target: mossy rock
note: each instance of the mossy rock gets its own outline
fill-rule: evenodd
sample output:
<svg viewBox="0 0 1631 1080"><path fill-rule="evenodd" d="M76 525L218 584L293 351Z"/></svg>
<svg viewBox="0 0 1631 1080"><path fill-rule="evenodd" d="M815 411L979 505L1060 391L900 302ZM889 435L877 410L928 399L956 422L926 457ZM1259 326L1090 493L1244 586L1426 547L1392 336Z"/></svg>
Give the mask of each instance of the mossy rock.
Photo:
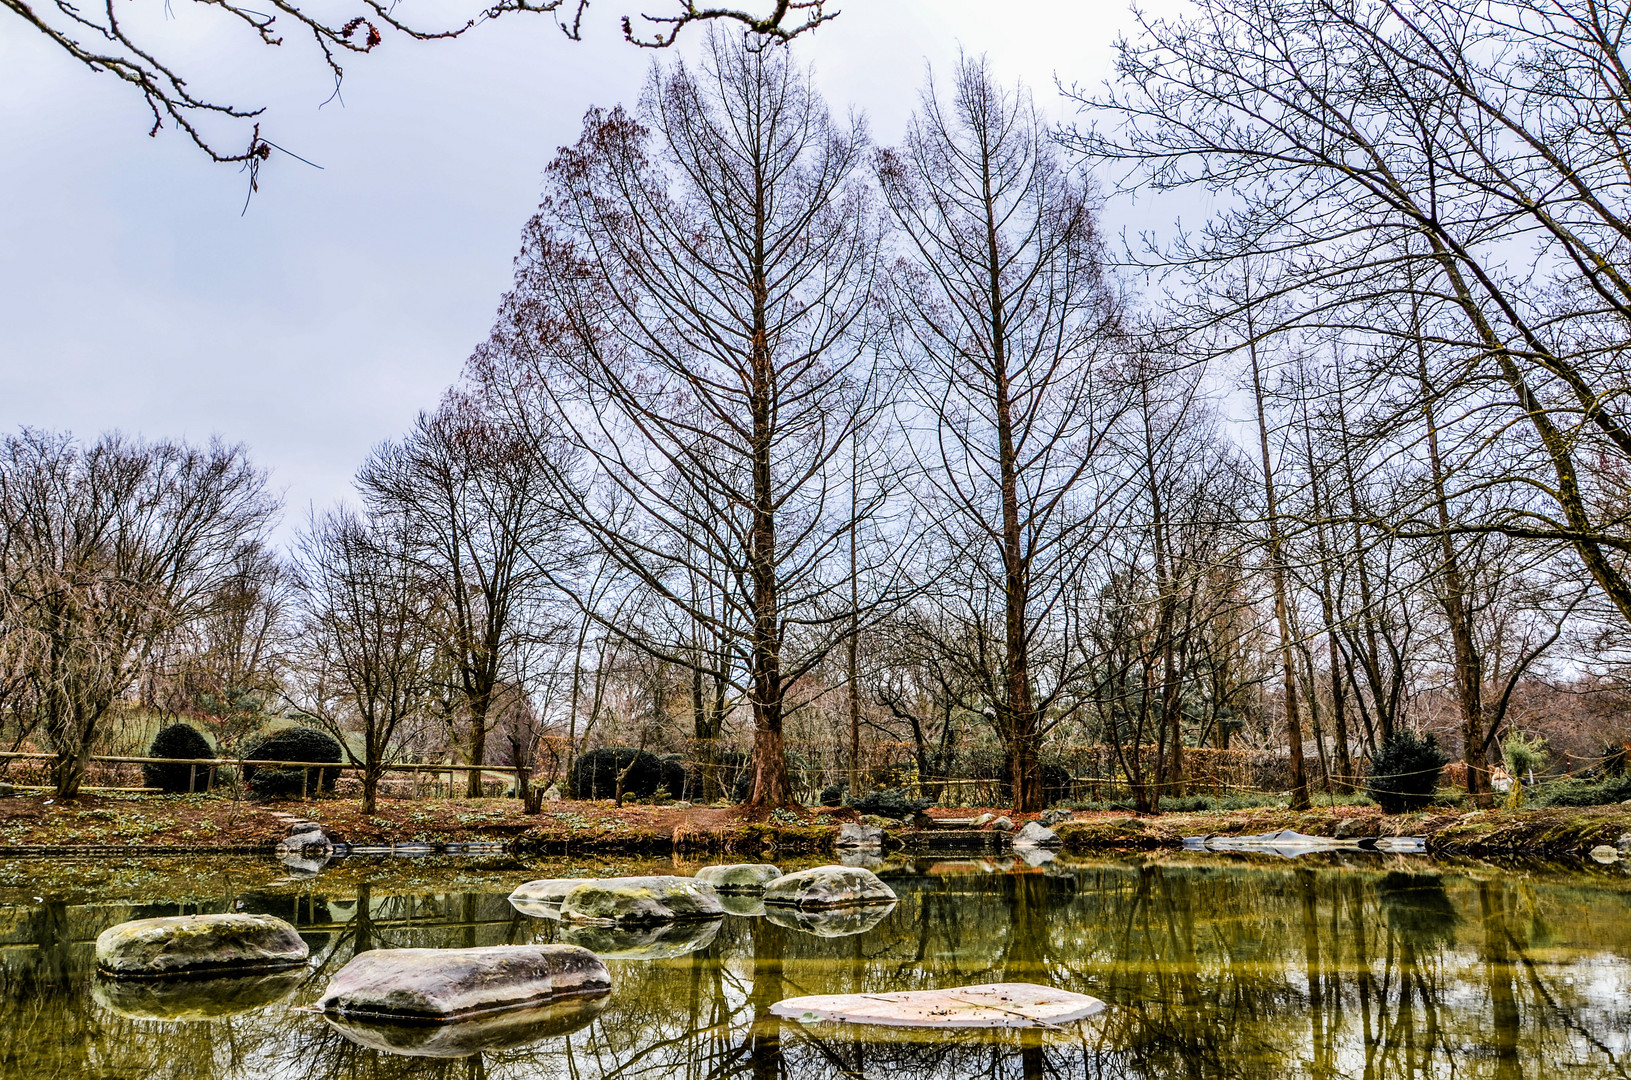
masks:
<svg viewBox="0 0 1631 1080"><path fill-rule="evenodd" d="M713 887L694 879L675 876L644 876L593 880L567 892L561 904L562 921L614 925L647 925L655 923L722 918L725 912Z"/></svg>
<svg viewBox="0 0 1631 1080"><path fill-rule="evenodd" d="M897 898L895 893L871 871L862 867L829 865L802 870L774 880L765 887L764 901L768 908L776 905L812 910L884 904L892 904Z"/></svg>
<svg viewBox="0 0 1631 1080"><path fill-rule="evenodd" d="M102 974L116 978L146 978L245 973L283 969L303 964L309 956L309 948L290 924L270 915L234 913L155 918L122 923L102 931L95 943L95 964Z"/></svg>

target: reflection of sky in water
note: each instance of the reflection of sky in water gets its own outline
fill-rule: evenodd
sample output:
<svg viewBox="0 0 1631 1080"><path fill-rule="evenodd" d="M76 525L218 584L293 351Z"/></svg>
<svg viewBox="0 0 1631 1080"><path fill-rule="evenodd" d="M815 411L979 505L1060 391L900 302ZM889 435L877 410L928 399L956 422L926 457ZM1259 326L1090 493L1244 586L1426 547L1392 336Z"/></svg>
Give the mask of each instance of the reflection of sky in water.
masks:
<svg viewBox="0 0 1631 1080"><path fill-rule="evenodd" d="M792 920L729 916L707 932L622 942L613 993L593 1011L488 1032L460 1031L435 1043L456 1056L411 1057L359 1044L318 1017L289 1008L312 1000L356 948L455 947L566 939L569 927L520 913L505 900L515 883L572 868L417 862L412 869L354 861L302 882L280 881L281 867L252 860L199 860L191 874L132 861L56 888L19 861L6 864L0 892L0 1020L6 1033L0 1077L370 1078L807 1078L1142 1077L1447 1077L1509 1080L1622 1075L1631 1013L1631 877L1618 869L1572 872L1367 856L1312 856L1289 863L1240 856L1176 855L1145 862L1055 860L1038 870L1009 859L892 861L880 870L901 899L872 926L830 937ZM279 1002L245 991L242 1010L164 1000L117 1002L94 987L90 944L102 928L125 919L173 913L184 910L261 910L295 920L313 948L315 975ZM965 1038L873 1032L769 1020L768 1007L781 997L941 987L1004 980L1040 982L1104 998L1112 1008L1067 1034Z"/></svg>

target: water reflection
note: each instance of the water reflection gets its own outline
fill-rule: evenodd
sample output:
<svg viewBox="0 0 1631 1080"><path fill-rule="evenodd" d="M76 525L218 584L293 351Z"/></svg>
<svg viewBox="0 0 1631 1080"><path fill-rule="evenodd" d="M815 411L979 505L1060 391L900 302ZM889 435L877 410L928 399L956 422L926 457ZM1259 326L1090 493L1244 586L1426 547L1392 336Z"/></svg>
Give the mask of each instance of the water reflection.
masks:
<svg viewBox="0 0 1631 1080"><path fill-rule="evenodd" d="M833 937L779 911L651 932L648 940L597 943L630 956L614 967L615 990L587 1013L513 1016L487 1029L344 1030L287 1006L315 1000L329 976L360 950L564 940L577 930L521 914L506 901L509 886L539 874L536 866L479 889L437 891L366 882L341 886L332 869L304 883L277 882L283 870L200 874L190 894L115 883L78 897L0 900L0 1078L48 1076L370 1080L397 1077L611 1080L886 1077L890 1080L971 1080L978 1077L1394 1078L1452 1076L1496 1080L1623 1076L1631 1012L1631 877L1623 873L1559 874L1483 864L1441 865L1392 857L1312 857L1291 867L1206 855L1123 862L891 861L878 868L900 902ZM101 929L125 919L197 910L263 910L294 920L313 950L313 969L298 986L217 987L205 1000L187 988L98 984L90 946ZM780 1022L768 1010L781 997L928 988L1002 980L1045 983L1106 999L1111 1010L1068 1031L958 1037Z"/></svg>

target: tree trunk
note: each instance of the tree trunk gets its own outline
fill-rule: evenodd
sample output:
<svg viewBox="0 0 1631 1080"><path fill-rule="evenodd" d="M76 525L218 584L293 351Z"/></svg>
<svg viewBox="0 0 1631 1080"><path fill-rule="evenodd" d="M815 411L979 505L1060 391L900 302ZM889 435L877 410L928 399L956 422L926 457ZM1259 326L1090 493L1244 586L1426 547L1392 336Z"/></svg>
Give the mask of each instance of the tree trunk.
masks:
<svg viewBox="0 0 1631 1080"><path fill-rule="evenodd" d="M1276 616L1280 638L1281 669L1293 810L1307 809L1310 803L1302 749L1302 734L1293 653L1293 639L1290 620L1270 445L1264 404L1261 374L1254 334L1249 349L1259 431L1269 539L1269 555Z"/></svg>

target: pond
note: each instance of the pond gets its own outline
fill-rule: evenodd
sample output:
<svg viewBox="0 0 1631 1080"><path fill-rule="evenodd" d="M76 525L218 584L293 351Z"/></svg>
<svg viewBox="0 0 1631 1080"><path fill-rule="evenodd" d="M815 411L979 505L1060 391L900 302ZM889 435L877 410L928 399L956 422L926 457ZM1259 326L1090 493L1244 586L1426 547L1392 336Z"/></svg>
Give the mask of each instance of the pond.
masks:
<svg viewBox="0 0 1631 1080"><path fill-rule="evenodd" d="M658 942L601 942L641 957L609 960L615 989L600 1005L477 1045L392 1053L293 1006L314 1001L331 974L359 949L568 940L561 924L520 914L505 901L511 886L531 877L690 870L670 864L488 859L338 860L316 876L294 877L268 858L0 862L0 1077L338 1078L739 1078L1212 1077L1277 1080L1293 1077L1624 1078L1631 1021L1631 876L1616 868L1445 863L1397 856L1308 856L1291 862L1244 856L1179 854L1133 861L1059 859L1037 868L1012 860L894 860L877 869L901 900L877 925L829 928L734 914L712 931ZM199 1003L111 992L94 975L91 944L103 928L128 919L192 911L265 911L295 922L313 949L313 971L304 981ZM778 1022L768 1007L785 996L941 987L1002 980L1044 983L1104 998L1109 1010L1067 1030L968 1038Z"/></svg>

